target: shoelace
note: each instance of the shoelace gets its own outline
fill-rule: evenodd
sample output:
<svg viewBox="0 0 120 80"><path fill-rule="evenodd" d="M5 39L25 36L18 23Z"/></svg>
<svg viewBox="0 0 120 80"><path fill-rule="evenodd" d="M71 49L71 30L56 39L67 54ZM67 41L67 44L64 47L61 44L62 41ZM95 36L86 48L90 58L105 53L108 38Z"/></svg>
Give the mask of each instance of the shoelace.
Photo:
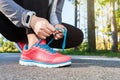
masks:
<svg viewBox="0 0 120 80"><path fill-rule="evenodd" d="M40 44L40 43L42 39L40 39L36 45L37 46L39 46L44 49L52 53L53 54L57 52L54 50L52 50L54 49L48 46L53 42L54 38L52 38L49 42L48 44ZM62 51L64 51L66 44L67 33L67 29L65 27L64 29L60 28L56 28L56 30L61 30L64 36L63 42L62 45Z"/></svg>

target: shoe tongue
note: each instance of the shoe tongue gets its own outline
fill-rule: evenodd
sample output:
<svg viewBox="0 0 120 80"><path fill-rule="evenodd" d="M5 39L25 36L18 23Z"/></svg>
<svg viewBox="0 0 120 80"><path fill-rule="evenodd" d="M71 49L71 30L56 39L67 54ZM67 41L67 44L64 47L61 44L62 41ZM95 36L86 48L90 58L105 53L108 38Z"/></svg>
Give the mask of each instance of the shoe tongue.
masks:
<svg viewBox="0 0 120 80"><path fill-rule="evenodd" d="M42 40L41 39L40 44L46 44L46 40Z"/></svg>

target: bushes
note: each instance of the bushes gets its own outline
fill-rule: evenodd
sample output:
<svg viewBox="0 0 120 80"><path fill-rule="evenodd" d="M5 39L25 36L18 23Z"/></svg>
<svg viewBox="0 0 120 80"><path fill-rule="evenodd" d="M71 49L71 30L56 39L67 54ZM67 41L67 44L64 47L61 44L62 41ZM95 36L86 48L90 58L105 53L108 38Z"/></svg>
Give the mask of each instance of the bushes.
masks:
<svg viewBox="0 0 120 80"><path fill-rule="evenodd" d="M17 48L15 46L13 42L7 41L5 42L3 42L1 49L0 47L0 52L19 52Z"/></svg>

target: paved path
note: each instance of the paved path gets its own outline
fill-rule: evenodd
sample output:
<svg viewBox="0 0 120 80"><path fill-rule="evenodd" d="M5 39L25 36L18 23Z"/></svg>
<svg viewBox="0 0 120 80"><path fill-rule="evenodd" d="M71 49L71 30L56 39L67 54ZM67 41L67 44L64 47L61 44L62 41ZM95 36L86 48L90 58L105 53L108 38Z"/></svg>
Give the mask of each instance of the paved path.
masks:
<svg viewBox="0 0 120 80"><path fill-rule="evenodd" d="M22 66L18 64L18 59L19 61L20 54L0 54L0 80L120 80L120 59L116 58L109 58L93 57L79 56L81 57L76 56L72 56L73 60L73 62L71 66L70 67L58 68L48 68L30 67Z"/></svg>

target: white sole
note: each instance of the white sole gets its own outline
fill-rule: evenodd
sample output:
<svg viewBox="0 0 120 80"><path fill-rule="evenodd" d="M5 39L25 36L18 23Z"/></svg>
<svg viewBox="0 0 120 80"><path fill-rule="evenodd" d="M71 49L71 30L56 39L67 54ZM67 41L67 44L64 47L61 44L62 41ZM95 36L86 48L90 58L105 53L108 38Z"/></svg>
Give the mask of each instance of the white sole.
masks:
<svg viewBox="0 0 120 80"><path fill-rule="evenodd" d="M56 64L49 64L41 63L31 62L27 62L20 60L19 63L20 65L29 66L35 66L47 68L55 68L67 66L71 65L72 62L70 61L62 63Z"/></svg>

